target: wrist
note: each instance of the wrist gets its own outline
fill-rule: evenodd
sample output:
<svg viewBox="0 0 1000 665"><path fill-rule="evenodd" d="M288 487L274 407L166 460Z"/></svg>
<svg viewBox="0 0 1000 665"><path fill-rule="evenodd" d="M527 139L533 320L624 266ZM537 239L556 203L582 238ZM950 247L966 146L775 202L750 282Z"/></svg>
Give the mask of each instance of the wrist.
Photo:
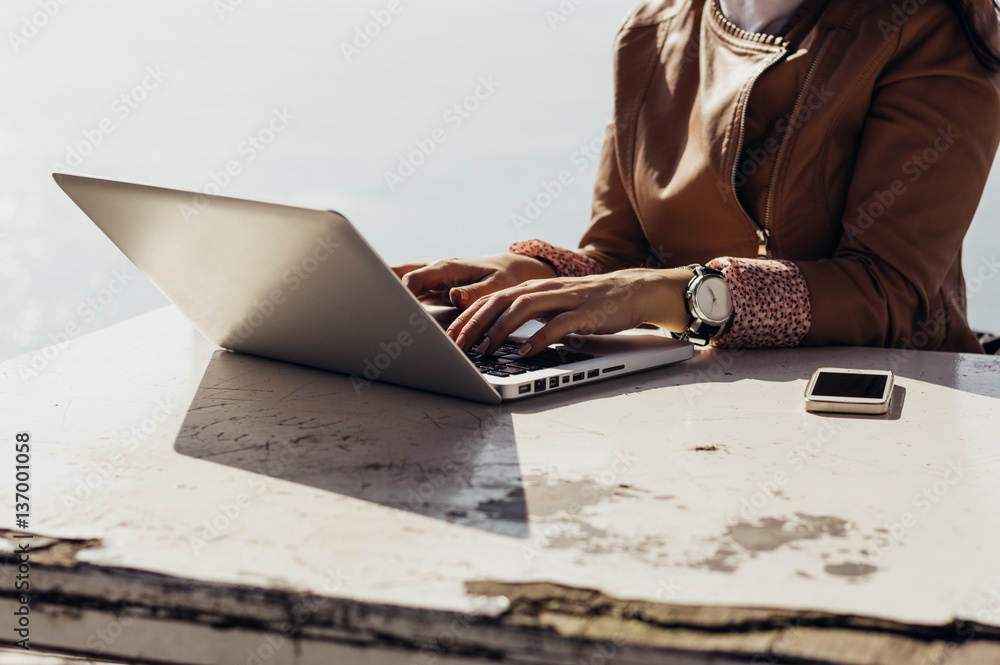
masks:
<svg viewBox="0 0 1000 665"><path fill-rule="evenodd" d="M687 328L690 316L687 309L685 296L688 284L694 276L694 272L686 268L675 268L673 269L641 269L649 286L645 310L644 322L678 334L683 333Z"/></svg>
<svg viewBox="0 0 1000 665"><path fill-rule="evenodd" d="M515 254L509 254L510 259L514 268L514 272L519 276L519 281L523 282L533 279L546 279L558 277L558 272L552 263L540 257L527 256Z"/></svg>
<svg viewBox="0 0 1000 665"><path fill-rule="evenodd" d="M573 276L583 276L601 272L600 266L595 260L577 252L554 246L537 239L513 242L508 249L510 253L531 258L551 265L555 274L550 276L568 277Z"/></svg>

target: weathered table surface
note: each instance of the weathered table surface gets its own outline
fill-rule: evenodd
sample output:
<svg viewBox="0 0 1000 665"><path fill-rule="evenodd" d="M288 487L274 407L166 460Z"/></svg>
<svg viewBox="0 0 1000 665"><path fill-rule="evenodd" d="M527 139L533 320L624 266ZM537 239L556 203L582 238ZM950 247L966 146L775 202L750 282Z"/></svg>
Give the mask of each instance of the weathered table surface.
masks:
<svg viewBox="0 0 1000 665"><path fill-rule="evenodd" d="M30 645L36 649L163 663L461 663L494 660L555 663L734 663L739 662L1000 663L1000 358L851 348L699 353L694 361L498 408L376 383L357 393L344 376L216 350L174 310L169 308L2 365L3 509L0 519L0 645L13 643L17 535L32 534ZM802 388L814 368L825 365L895 369L899 379L891 413L881 417L814 415L802 410ZM17 528L12 510L15 432L31 432L31 513L29 529Z"/></svg>

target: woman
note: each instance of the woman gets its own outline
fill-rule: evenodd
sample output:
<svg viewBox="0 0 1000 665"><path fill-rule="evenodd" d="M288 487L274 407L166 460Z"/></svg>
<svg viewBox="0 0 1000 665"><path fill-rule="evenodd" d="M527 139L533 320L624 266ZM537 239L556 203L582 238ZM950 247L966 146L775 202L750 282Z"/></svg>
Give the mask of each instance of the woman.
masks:
<svg viewBox="0 0 1000 665"><path fill-rule="evenodd" d="M576 253L536 240L513 244L506 255L396 266L397 275L424 301L445 297L464 310L447 331L463 349L491 353L523 322L538 318L547 324L521 347L522 356L536 352L571 332L607 333L651 323L688 338L723 346L762 347L841 344L983 352L967 321L960 246L980 200L1000 137L1000 86L996 7L985 0L665 0L641 4L624 24L616 43L614 123L608 128L595 189L592 222Z"/></svg>

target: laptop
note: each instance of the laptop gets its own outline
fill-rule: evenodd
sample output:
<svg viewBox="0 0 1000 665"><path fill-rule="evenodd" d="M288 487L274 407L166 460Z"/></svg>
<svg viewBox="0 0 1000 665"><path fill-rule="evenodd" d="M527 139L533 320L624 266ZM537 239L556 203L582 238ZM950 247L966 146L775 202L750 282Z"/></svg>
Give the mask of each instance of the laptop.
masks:
<svg viewBox="0 0 1000 665"><path fill-rule="evenodd" d="M345 217L337 212L315 210L67 174L52 174L58 185L208 340L226 349L343 373L358 392L376 380L491 404L555 392L692 358L693 346L658 330L639 330L609 335L571 335L534 356L518 358L515 347L533 332L530 323L518 330L510 342L489 358L463 352L445 333L442 315L456 312L450 308L429 308L420 303Z"/></svg>

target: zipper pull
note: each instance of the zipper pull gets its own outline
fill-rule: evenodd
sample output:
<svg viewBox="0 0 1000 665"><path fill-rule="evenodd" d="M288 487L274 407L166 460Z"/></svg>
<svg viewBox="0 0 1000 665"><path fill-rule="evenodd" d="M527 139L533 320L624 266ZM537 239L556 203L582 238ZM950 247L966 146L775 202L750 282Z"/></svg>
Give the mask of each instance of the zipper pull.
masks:
<svg viewBox="0 0 1000 665"><path fill-rule="evenodd" d="M758 248L758 259L764 259L768 258L769 251L768 246L769 235L767 229L757 228L756 231L758 238L759 245Z"/></svg>

